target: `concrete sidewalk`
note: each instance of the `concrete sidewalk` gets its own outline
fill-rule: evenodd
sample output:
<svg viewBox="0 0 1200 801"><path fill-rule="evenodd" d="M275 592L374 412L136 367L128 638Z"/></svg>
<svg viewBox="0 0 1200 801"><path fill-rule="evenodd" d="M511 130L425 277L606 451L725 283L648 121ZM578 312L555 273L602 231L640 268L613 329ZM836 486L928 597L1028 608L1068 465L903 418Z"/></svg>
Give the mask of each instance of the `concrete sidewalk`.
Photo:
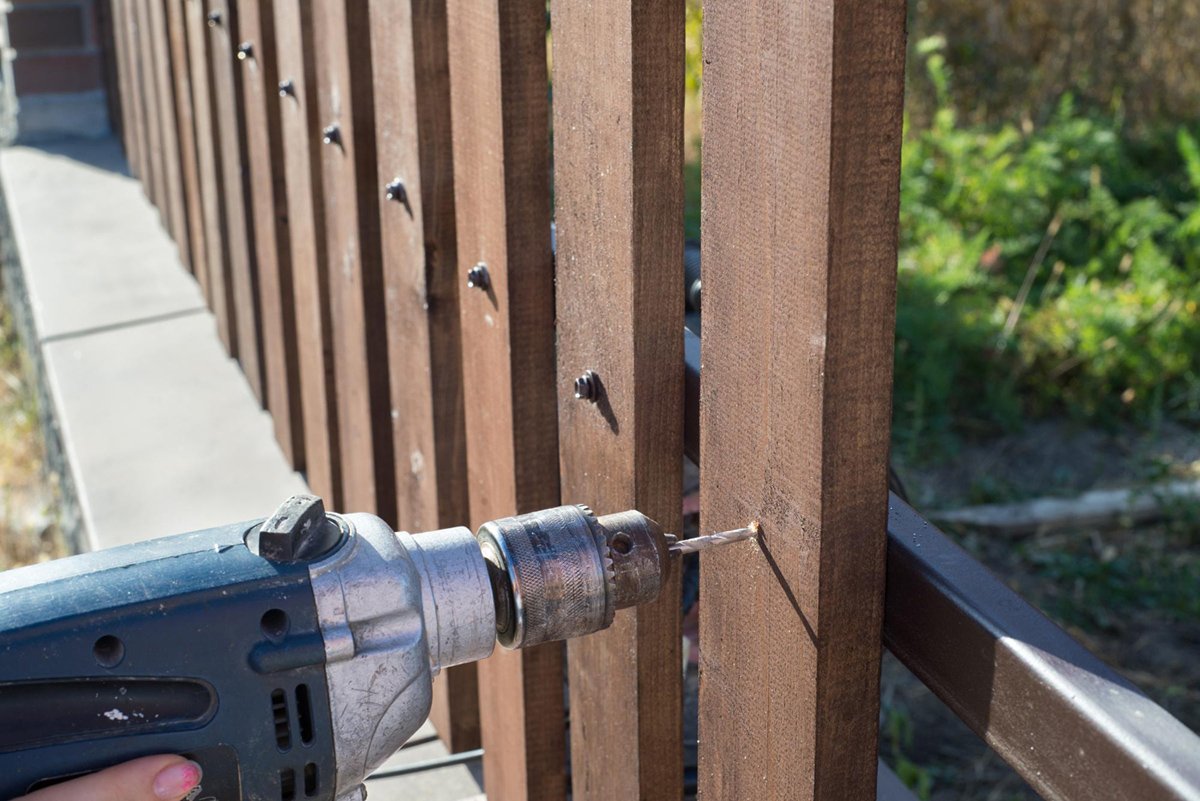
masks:
<svg viewBox="0 0 1200 801"><path fill-rule="evenodd" d="M194 279L180 264L175 248L138 183L130 177L118 143L110 138L0 150L0 174L9 220L8 260L19 259L19 274L6 264L8 302L25 301L25 333L45 391L43 402L60 448L68 502L79 522L76 540L82 547L100 548L269 515L287 495L307 490L302 477L290 469L274 439L271 421L256 401L237 364L226 355ZM450 801L479 796L480 780L477 763L368 783L372 801L411 799ZM390 765L445 757L445 747L437 740L403 749Z"/></svg>

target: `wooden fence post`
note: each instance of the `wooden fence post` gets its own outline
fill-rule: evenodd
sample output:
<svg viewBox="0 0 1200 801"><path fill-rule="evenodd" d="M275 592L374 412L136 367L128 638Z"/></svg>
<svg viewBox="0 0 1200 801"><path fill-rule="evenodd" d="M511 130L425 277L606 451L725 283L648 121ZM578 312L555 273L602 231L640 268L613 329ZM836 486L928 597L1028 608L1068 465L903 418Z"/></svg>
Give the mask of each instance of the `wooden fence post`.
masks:
<svg viewBox="0 0 1200 801"><path fill-rule="evenodd" d="M151 53L153 57L161 144L163 156L164 186L166 197L164 216L182 262L190 270L191 252L186 201L184 191L173 63L164 9L162 0L144 0L147 13L146 25L150 33Z"/></svg>
<svg viewBox="0 0 1200 801"><path fill-rule="evenodd" d="M289 463L298 470L305 464L296 331L287 198L284 182L283 154L278 85L273 0L241 0L239 8L239 62L245 123L246 150L261 312L260 325L266 400L273 421L276 438Z"/></svg>
<svg viewBox="0 0 1200 801"><path fill-rule="evenodd" d="M394 446L396 458L397 525L402 529L416 532L469 522L463 406L459 293L462 282L457 265L447 38L445 3L402 0L370 0L378 169L375 190L381 197L380 219L387 314ZM452 752L480 747L476 666L472 664L450 668L437 678L431 719Z"/></svg>
<svg viewBox="0 0 1200 801"><path fill-rule="evenodd" d="M134 79L132 68L132 44L129 40L128 5L129 0L111 0L110 8L112 19L113 38L121 98L121 136L126 158L131 175L138 177L140 155L138 148L138 135L132 83Z"/></svg>
<svg viewBox="0 0 1200 801"><path fill-rule="evenodd" d="M704 326L701 401L701 519L706 530L762 523L761 538L702 556L699 796L704 799L865 799L875 797L882 609L887 512L887 485L905 40L904 0L711 0L705 6L703 197Z"/></svg>
<svg viewBox="0 0 1200 801"><path fill-rule="evenodd" d="M161 160L161 147L158 141L156 103L153 63L150 56L149 36L145 20L145 10L142 0L127 0L127 20L129 28L134 81L135 100L140 142L141 162L139 166L139 177L143 184L143 188L151 202L161 211L163 200Z"/></svg>
<svg viewBox="0 0 1200 801"><path fill-rule="evenodd" d="M448 23L459 280L465 283L467 271L478 265L489 278L461 291L463 367L471 521L476 526L489 519L553 506L559 501L555 399L554 315L549 162L549 93L546 54L546 9L544 0L506 0L502 2L448 0ZM553 643L518 652L500 651L479 665L480 711L487 795L507 801L563 799L565 792L565 728L563 716L563 647Z"/></svg>
<svg viewBox="0 0 1200 801"><path fill-rule="evenodd" d="M377 190L369 13L365 0L312 0L318 104L322 146L324 207L332 329L334 381L336 386L343 504L348 509L374 513L395 524L395 488L384 293L379 236L379 194Z"/></svg>
<svg viewBox="0 0 1200 801"><path fill-rule="evenodd" d="M183 4L177 0L157 0L165 3L176 102L177 128L180 152L181 170L190 247L189 263L207 303L212 304L208 279L203 206L200 184L190 66Z"/></svg>
<svg viewBox="0 0 1200 801"><path fill-rule="evenodd" d="M343 509L340 468L337 405L332 362L332 332L325 227L322 157L318 109L312 3L308 0L273 0L279 83L277 87L284 157L282 168L285 177L295 309L297 357L299 364L299 392L302 397L304 448L307 481L311 490L324 499L329 509Z"/></svg>
<svg viewBox="0 0 1200 801"><path fill-rule="evenodd" d="M254 247L255 235L253 218L250 214L249 173L247 165L246 136L241 83L235 73L235 52L240 40L237 5L229 0L208 0L211 70L214 102L214 119L221 156L220 185L223 191L226 228L225 232L237 332L237 357L251 389L262 404L267 401L262 372L263 354L259 324L260 296Z"/></svg>
<svg viewBox="0 0 1200 801"><path fill-rule="evenodd" d="M208 259L207 270L209 303L216 319L218 334L231 357L237 354L237 335L226 236L225 208L221 190L221 152L217 145L218 131L214 114L210 49L204 0L183 0L188 46L197 150L198 173L203 212L204 241Z"/></svg>
<svg viewBox="0 0 1200 801"><path fill-rule="evenodd" d="M558 245L556 267L559 438L563 501L590 504L599 515L636 507L670 532L680 533L683 437L683 121L684 7L682 0L646 4L637 0L555 3L553 17L555 194ZM572 785L575 799L677 799L683 796L682 671L679 574L677 570L654 605L619 612L610 630L569 643ZM591 370L600 392L593 403L574 397L573 379Z"/></svg>

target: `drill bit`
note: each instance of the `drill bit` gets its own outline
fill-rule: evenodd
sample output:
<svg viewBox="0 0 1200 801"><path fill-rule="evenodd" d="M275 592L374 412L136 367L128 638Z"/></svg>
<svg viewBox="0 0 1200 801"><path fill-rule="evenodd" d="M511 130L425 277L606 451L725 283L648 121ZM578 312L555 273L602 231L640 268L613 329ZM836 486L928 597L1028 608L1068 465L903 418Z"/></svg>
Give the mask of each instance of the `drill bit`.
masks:
<svg viewBox="0 0 1200 801"><path fill-rule="evenodd" d="M758 521L752 521L747 527L730 530L717 533L674 542L669 547L670 552L682 555L696 553L727 544L746 540L756 537L759 533L759 525Z"/></svg>

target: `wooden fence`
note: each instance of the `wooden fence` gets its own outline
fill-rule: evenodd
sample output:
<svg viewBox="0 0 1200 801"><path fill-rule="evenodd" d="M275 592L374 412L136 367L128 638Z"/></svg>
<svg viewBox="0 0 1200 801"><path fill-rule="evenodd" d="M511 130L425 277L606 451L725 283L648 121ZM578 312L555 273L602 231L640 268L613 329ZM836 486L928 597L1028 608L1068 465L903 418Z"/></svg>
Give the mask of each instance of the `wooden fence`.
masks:
<svg viewBox="0 0 1200 801"><path fill-rule="evenodd" d="M333 508L373 512L413 532L578 502L608 513L633 506L679 532L682 454L702 464L701 518L706 531L762 522L761 541L704 556L699 739L696 773L684 769L679 584L669 585L657 605L621 612L611 630L576 642L505 653L439 677L433 720L453 751L483 747L486 790L492 799L671 799L693 791L718 799L859 799L904 793L877 765L880 655L884 643L1047 798L1200 798L1200 740L1001 584L887 490L906 6L899 0L709 0L705 7L703 195L704 322L702 343L683 337L683 105L684 9L682 0L555 0L550 26L546 0L112 0L124 148L213 311L220 336L272 417L283 452ZM575 398L574 379L591 371L595 402Z"/></svg>

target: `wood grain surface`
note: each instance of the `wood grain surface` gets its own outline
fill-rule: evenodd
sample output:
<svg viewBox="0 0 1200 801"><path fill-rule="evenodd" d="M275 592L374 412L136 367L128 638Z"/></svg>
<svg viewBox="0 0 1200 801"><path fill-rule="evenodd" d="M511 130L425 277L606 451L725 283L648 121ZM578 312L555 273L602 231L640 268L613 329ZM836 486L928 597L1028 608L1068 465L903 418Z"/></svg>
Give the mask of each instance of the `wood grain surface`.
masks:
<svg viewBox="0 0 1200 801"><path fill-rule="evenodd" d="M113 39L121 98L121 138L130 174L137 178L140 174L139 136L135 101L132 44L129 34L129 7L131 0L111 0Z"/></svg>
<svg viewBox="0 0 1200 801"><path fill-rule="evenodd" d="M313 0L313 12L319 125L337 125L340 138L322 147L324 205L339 432L343 502L348 510L372 512L395 524L395 490L384 290L379 237L379 200L381 193L377 183L370 20L367 3L360 0Z"/></svg>
<svg viewBox="0 0 1200 801"><path fill-rule="evenodd" d="M188 228L190 253L188 263L207 302L211 305L205 236L203 202L201 192L196 138L195 115L192 93L190 60L183 3L178 0L157 0L165 5L173 78L175 88L177 129L184 200Z"/></svg>
<svg viewBox="0 0 1200 801"><path fill-rule="evenodd" d="M471 522L474 527L489 519L556 505L559 499L555 386L553 272L550 235L549 98L546 52L546 9L543 0L510 0L500 3L448 0L448 16L454 173L463 346L463 371ZM563 647L558 643L521 651L502 651L479 664L480 712L487 794L497 799L559 799L565 796L565 736L563 714ZM467 269L485 263L491 279L488 290L464 288Z"/></svg>
<svg viewBox="0 0 1200 801"><path fill-rule="evenodd" d="M704 314L701 387L701 524L708 531L762 522L762 537L701 556L699 794L704 799L862 799L876 796L880 645L886 543L887 489L906 4L900 0L816 0L802 4L773 0L710 0L705 7L703 202Z"/></svg>
<svg viewBox="0 0 1200 801"><path fill-rule="evenodd" d="M221 158L220 184L223 192L226 226L225 237L227 246L238 344L237 356L253 394L265 405L267 400L262 371L263 345L260 329L260 292L257 274L254 221L251 215L246 135L241 82L237 74L235 51L241 40L237 5L229 0L208 0L208 12L220 14L219 22L209 25L211 70L214 102L214 118Z"/></svg>
<svg viewBox="0 0 1200 801"><path fill-rule="evenodd" d="M447 35L445 3L438 0L372 0L370 4L376 118L377 174L387 319L398 522L399 528L415 532L469 523L459 302L460 280L457 263ZM476 667L472 664L453 667L437 678L431 719L452 752L479 748L479 733ZM399 182L391 200L385 196L386 186Z"/></svg>
<svg viewBox="0 0 1200 801"><path fill-rule="evenodd" d="M239 0L239 40L251 48L246 57L236 62L242 83L251 209L255 235L254 241L260 299L260 326L267 407L271 414L277 440L291 466L302 470L304 462L303 416L300 408L299 373L287 198L284 171L274 23L273 0Z"/></svg>
<svg viewBox="0 0 1200 801"><path fill-rule="evenodd" d="M177 248L182 263L190 270L191 251L186 201L183 182L182 155L179 138L173 60L167 26L165 9L162 0L145 0L146 25L150 33L155 75L165 194L166 198L165 221Z"/></svg>
<svg viewBox="0 0 1200 801"><path fill-rule="evenodd" d="M145 23L146 12L143 0L130 0L128 8L128 18L132 48L135 100L139 123L141 159L139 175L148 198L162 212L163 195L162 156L157 125L157 106L154 69L148 27Z"/></svg>
<svg viewBox="0 0 1200 801"><path fill-rule="evenodd" d="M556 269L559 444L563 502L588 504L598 515L637 508L671 532L680 533L683 441L683 124L684 2L606 1L555 5L553 19L555 197L558 244ZM682 690L679 570L664 584L658 603L618 612L610 630L569 642L572 786L574 799L680 799L683 794ZM590 370L598 377L601 392L595 403L574 398L573 379Z"/></svg>
<svg viewBox="0 0 1200 801"><path fill-rule="evenodd" d="M183 0L188 41L200 187L203 210L204 236L208 262L209 303L216 319L218 334L230 356L236 356L238 348L226 228L225 205L221 183L222 177L221 152L217 145L219 134L215 119L209 38L206 20L207 11L204 0Z"/></svg>

